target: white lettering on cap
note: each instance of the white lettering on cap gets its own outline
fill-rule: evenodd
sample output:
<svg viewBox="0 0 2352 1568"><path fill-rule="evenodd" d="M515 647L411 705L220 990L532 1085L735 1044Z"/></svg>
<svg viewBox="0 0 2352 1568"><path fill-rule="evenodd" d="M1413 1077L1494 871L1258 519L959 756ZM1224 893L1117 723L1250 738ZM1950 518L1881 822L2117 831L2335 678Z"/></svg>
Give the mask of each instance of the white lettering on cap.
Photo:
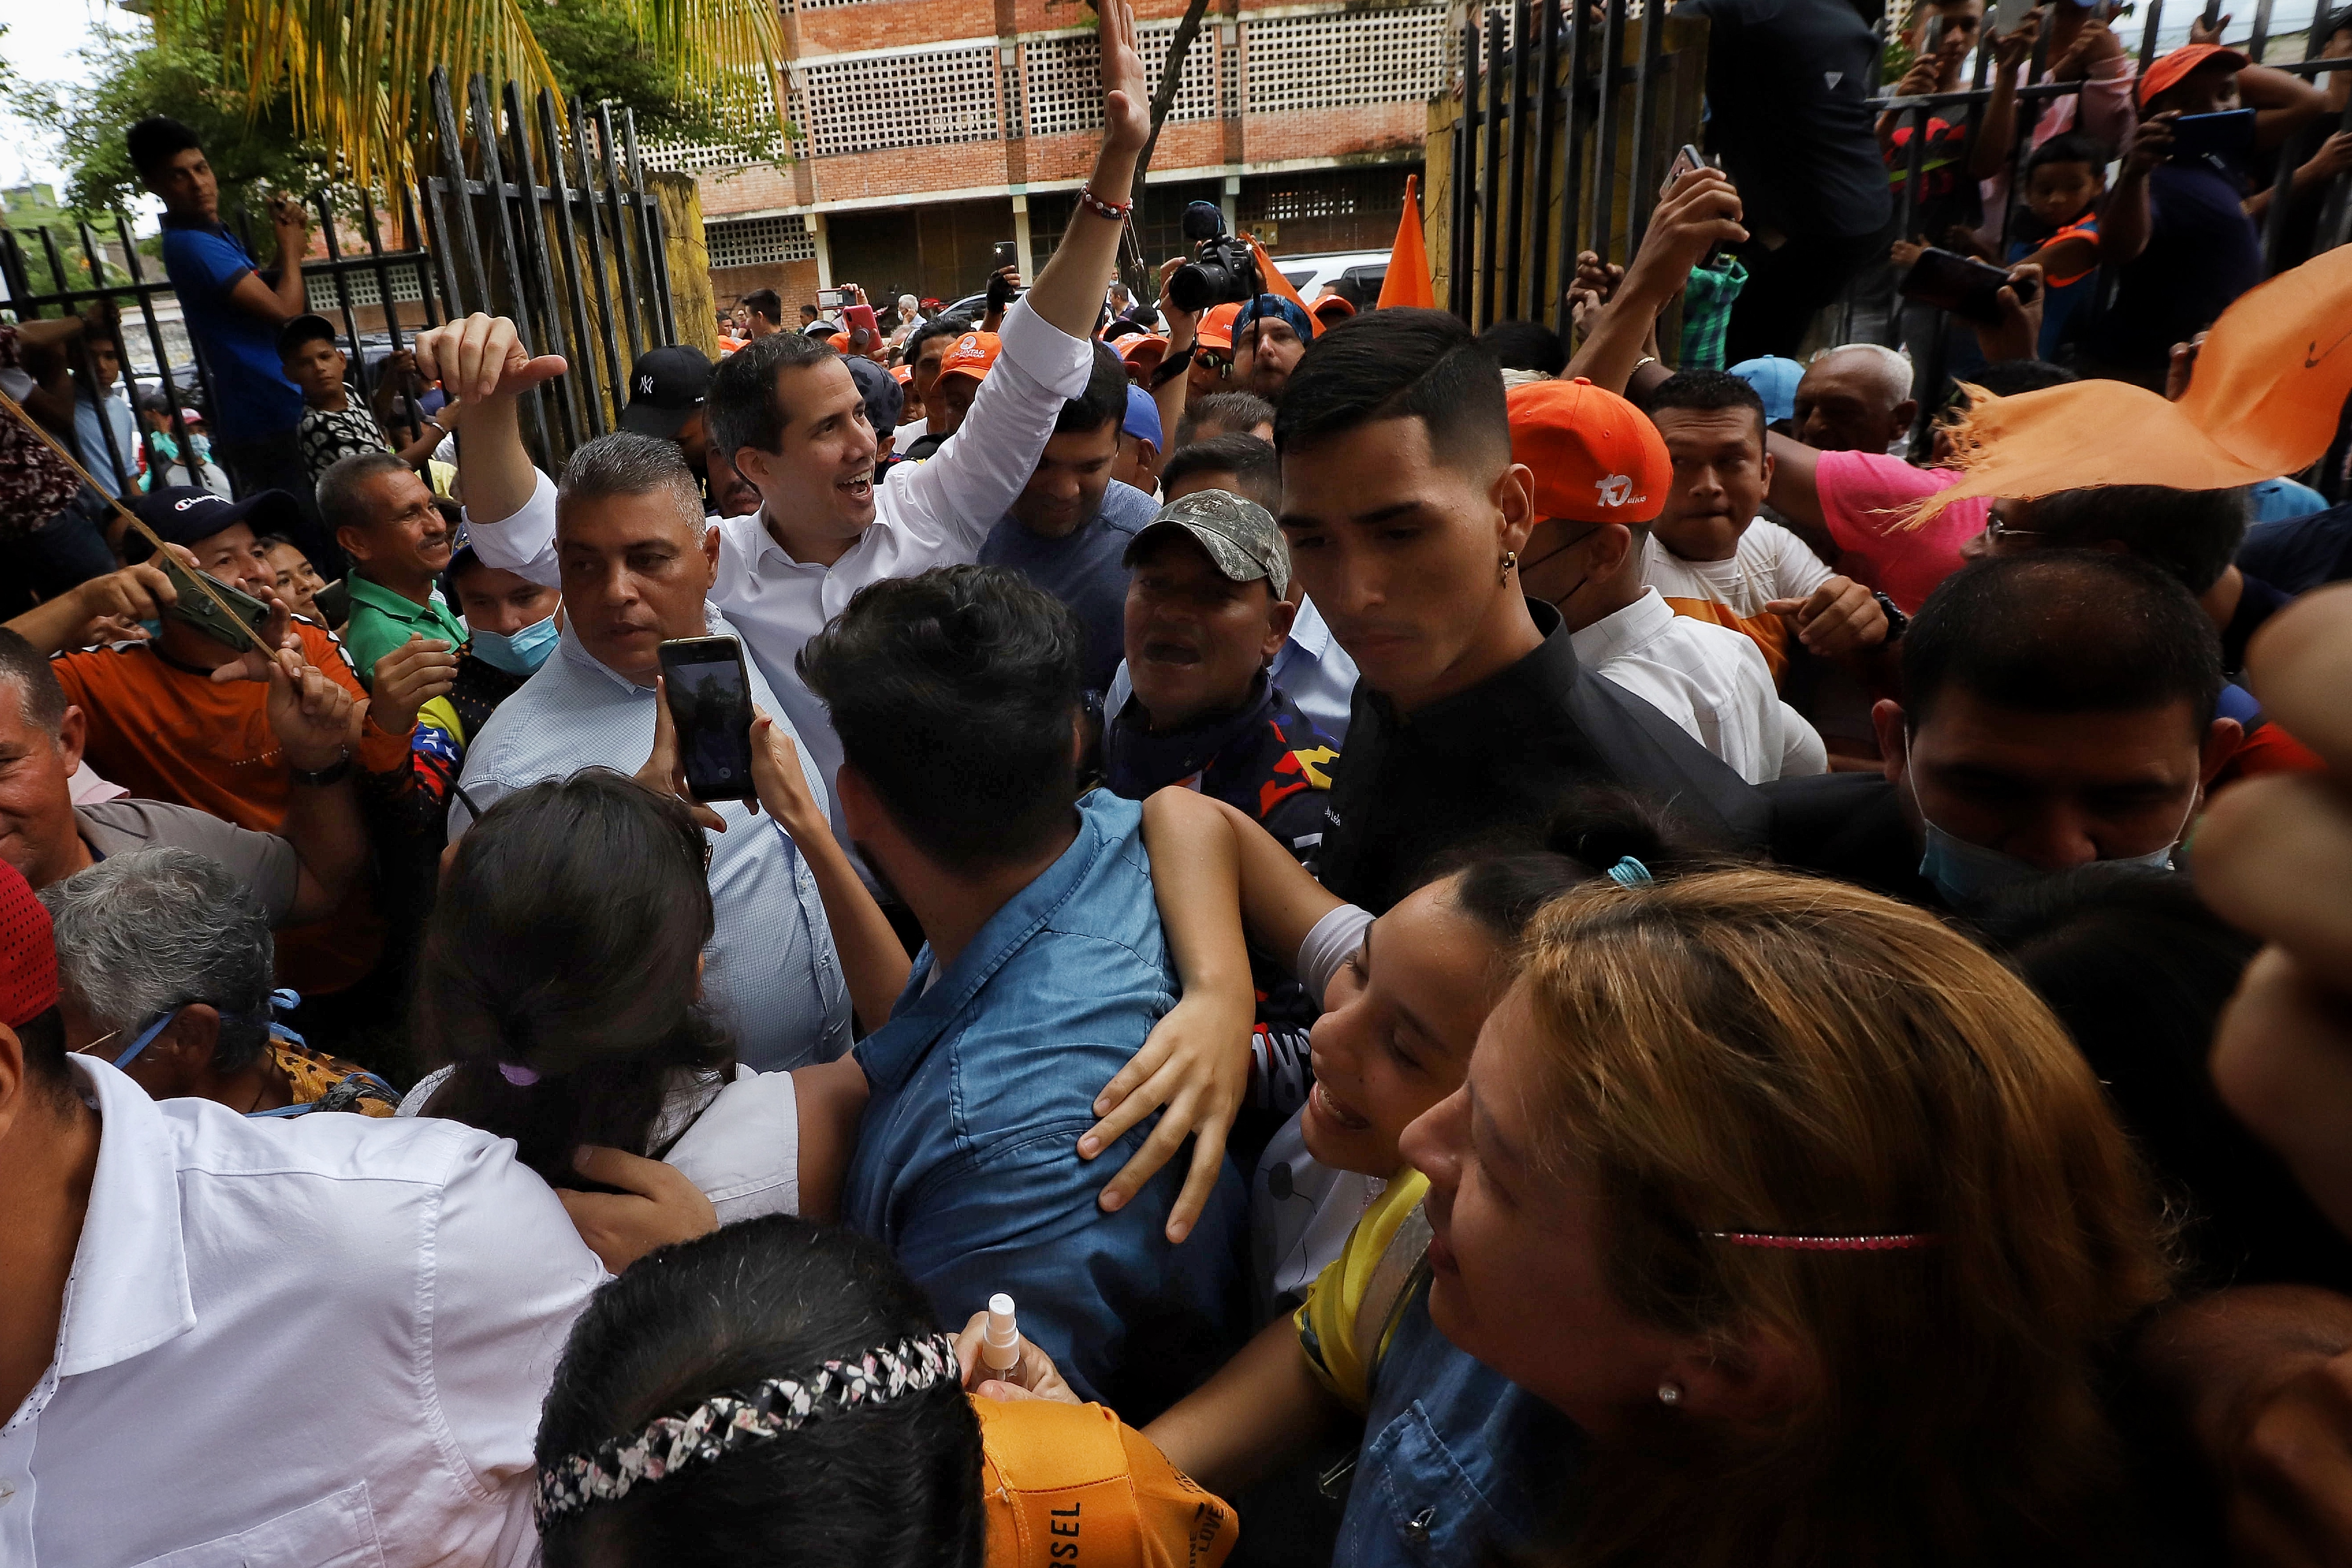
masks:
<svg viewBox="0 0 2352 1568"><path fill-rule="evenodd" d="M639 382L639 395L650 396L655 389L655 379L649 373L641 376Z"/></svg>
<svg viewBox="0 0 2352 1568"><path fill-rule="evenodd" d="M1644 503L1646 497L1632 494L1633 481L1629 475L1614 474L1595 481L1600 504L1606 508L1616 509Z"/></svg>

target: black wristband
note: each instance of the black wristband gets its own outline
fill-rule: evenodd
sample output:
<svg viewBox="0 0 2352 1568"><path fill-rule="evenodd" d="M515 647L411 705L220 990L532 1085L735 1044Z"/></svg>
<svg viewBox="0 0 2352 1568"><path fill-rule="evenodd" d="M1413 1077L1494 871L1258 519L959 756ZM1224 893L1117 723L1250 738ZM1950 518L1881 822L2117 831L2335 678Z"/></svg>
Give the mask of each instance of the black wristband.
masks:
<svg viewBox="0 0 2352 1568"><path fill-rule="evenodd" d="M310 772L289 766L289 775L295 784L312 787L329 787L343 780L351 772L352 761L350 752L346 752L326 769Z"/></svg>
<svg viewBox="0 0 2352 1568"><path fill-rule="evenodd" d="M1150 380L1153 390L1171 380L1191 365L1197 351L1197 342L1180 353L1171 352L1153 371Z"/></svg>

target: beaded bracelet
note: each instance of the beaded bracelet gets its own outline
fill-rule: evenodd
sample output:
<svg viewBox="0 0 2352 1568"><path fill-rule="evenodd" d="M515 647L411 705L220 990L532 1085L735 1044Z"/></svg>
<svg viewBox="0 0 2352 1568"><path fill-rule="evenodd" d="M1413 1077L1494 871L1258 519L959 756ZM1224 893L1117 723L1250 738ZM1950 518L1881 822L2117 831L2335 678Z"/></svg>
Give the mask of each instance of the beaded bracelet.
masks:
<svg viewBox="0 0 2352 1568"><path fill-rule="evenodd" d="M1107 203L1094 194L1088 184L1082 184L1078 193L1080 203L1106 219L1115 222L1123 221L1132 210L1132 200L1117 204Z"/></svg>

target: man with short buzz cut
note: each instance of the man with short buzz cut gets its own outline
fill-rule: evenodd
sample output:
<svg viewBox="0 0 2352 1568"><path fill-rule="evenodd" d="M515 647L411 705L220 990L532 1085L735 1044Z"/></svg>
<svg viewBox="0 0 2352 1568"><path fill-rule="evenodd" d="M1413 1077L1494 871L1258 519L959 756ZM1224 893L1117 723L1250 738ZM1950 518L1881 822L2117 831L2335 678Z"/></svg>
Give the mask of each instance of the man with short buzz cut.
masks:
<svg viewBox="0 0 2352 1568"><path fill-rule="evenodd" d="M1528 469L1512 463L1508 415L1499 365L1458 320L1440 311L1399 308L1356 316L1323 334L1302 355L1276 421L1285 477L1282 526L1298 577L1359 669L1344 767L1334 784L1318 869L1327 887L1377 912L1405 894L1437 854L1469 840L1538 825L1574 786L1613 783L1681 816L1697 831L1737 841L1761 837L1763 807L1748 784L1654 708L1580 667L1558 609L1527 597L1517 570L1535 517Z"/></svg>
<svg viewBox="0 0 2352 1568"><path fill-rule="evenodd" d="M699 490L676 443L623 432L593 439L572 454L557 497L555 545L565 616L556 649L536 674L499 705L468 746L448 829L453 840L506 794L596 765L636 775L655 750L660 643L670 639L741 635L709 597L722 552L718 533L705 522ZM764 1071L832 1060L849 1046L849 1000L813 874L780 824L739 801L709 803L728 829L712 837L709 877L716 921L704 984L745 1062ZM747 661L752 701L794 739L813 799L824 807L830 793L758 665Z"/></svg>
<svg viewBox="0 0 2352 1568"><path fill-rule="evenodd" d="M1275 437L1275 410L1273 405L1250 391L1218 392L1188 401L1177 428L1176 444L1177 450L1222 435L1237 434L1254 436L1271 444Z"/></svg>
<svg viewBox="0 0 2352 1568"><path fill-rule="evenodd" d="M1281 459L1270 442L1252 435L1230 432L1191 442L1171 456L1162 466L1160 476L1164 501L1171 501L1195 490L1220 489L1241 495L1272 512L1279 507L1281 497Z"/></svg>
<svg viewBox="0 0 2352 1568"><path fill-rule="evenodd" d="M320 515L352 563L346 582L352 608L341 636L364 684L373 689L379 662L405 647L406 660L426 665L415 707L446 694L467 632L442 600L437 581L451 558L451 531L428 485L397 456L382 450L342 458L322 474L317 489Z"/></svg>
<svg viewBox="0 0 2352 1568"><path fill-rule="evenodd" d="M130 157L142 183L163 204L163 260L192 337L202 350L216 395L209 411L214 454L230 474L240 496L277 488L302 498L299 538L308 554L330 559L310 524L310 472L295 434L305 407L302 393L282 370L276 338L280 326L308 311L300 265L309 247L309 220L300 204L281 196L270 213L278 253L273 274L265 274L256 258L220 220L218 184L196 133L177 120L156 115L132 124L124 135Z"/></svg>
<svg viewBox="0 0 2352 1568"><path fill-rule="evenodd" d="M1794 437L1819 451L1888 452L1908 438L1919 406L1912 393L1912 364L1898 352L1878 343L1857 342L1825 350L1815 355L1799 381L1793 395Z"/></svg>
<svg viewBox="0 0 2352 1568"><path fill-rule="evenodd" d="M11 1412L0 1450L0 1562L47 1568L110 1568L127 1563L476 1564L517 1568L534 1562L532 1433L569 1326L604 1276L549 1185L514 1160L512 1144L450 1120L323 1115L250 1120L206 1099L157 1100L100 1056L68 1052L49 917L16 870L0 864L0 1188L8 1197L0 1256L0 1408Z"/></svg>
<svg viewBox="0 0 2352 1568"><path fill-rule="evenodd" d="M1094 168L1053 258L1001 323L1001 355L975 394L962 432L927 462L903 465L876 483L877 442L857 383L841 357L819 340L777 332L730 356L715 379L709 411L715 449L757 488L763 502L756 513L718 519L713 603L740 628L748 655L802 737L803 755L829 780L842 755L827 717L794 669L798 650L866 584L970 559L1028 483L1067 400L1084 394L1092 370L1090 335L1125 226L1126 211L1105 195L1131 189L1135 160L1150 132L1149 99L1127 0L1102 0L1104 133ZM514 397L562 369L562 360L527 355L509 321L478 317L421 336L419 366L458 391L469 539L485 562L541 582L555 582L553 486L534 470L521 441Z"/></svg>
<svg viewBox="0 0 2352 1568"><path fill-rule="evenodd" d="M1077 618L1084 637L1081 671L1087 690L1105 691L1120 662L1127 583L1124 559L1130 542L1157 511L1150 494L1112 478L1130 389L1120 363L1108 345L1095 344L1091 376L1082 395L1066 401L1026 483L979 551L979 563L1013 568L1062 601Z"/></svg>
<svg viewBox="0 0 2352 1568"><path fill-rule="evenodd" d="M2003 889L2099 860L2168 870L2209 781L2239 746L2240 724L2215 713L2222 685L2218 637L2188 589L2153 565L2116 552L2052 551L1971 564L1937 588L1902 641L1902 701L1880 700L1872 713L1885 763L1883 776L1849 773L1769 784L1774 855L1784 863L1843 879L1915 903L1970 912Z"/></svg>
<svg viewBox="0 0 2352 1568"><path fill-rule="evenodd" d="M1174 984L1140 833L1141 806L1098 790L1077 795L1075 743L1080 690L1078 627L1055 598L1002 569L964 564L867 585L799 655L807 685L827 705L844 752L837 787L851 836L918 919L927 940L890 1019L856 1048L872 1091L843 1189L843 1222L887 1244L944 1317L960 1321L1002 1291L1020 1302L1023 1331L1049 1355L1076 1392L1142 1421L1206 1378L1245 1332L1235 1251L1244 1223L1244 1193L1229 1163L1214 1165L1197 1229L1169 1235L1184 1175L1164 1167L1128 1202L1107 1213L1080 1148L1100 1085L1127 1065L1171 1002ZM1140 1147L1156 1121L1147 1118L1097 1157L1114 1163Z"/></svg>

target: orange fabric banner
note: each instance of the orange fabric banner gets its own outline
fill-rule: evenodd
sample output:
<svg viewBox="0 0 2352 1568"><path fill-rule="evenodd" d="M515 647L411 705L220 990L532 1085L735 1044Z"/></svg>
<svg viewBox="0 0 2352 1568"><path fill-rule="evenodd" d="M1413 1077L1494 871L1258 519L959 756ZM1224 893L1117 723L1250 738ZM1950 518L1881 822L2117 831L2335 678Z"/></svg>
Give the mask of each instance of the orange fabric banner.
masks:
<svg viewBox="0 0 2352 1568"><path fill-rule="evenodd" d="M1290 300L1306 310L1307 303L1278 268L1263 246L1253 237L1249 241L1255 255L1265 292ZM1318 336L1322 327L1307 310L1312 331Z"/></svg>
<svg viewBox="0 0 2352 1568"><path fill-rule="evenodd" d="M1418 175L1409 175L1403 207L1377 308L1406 307L1436 308L1436 304L1418 197Z"/></svg>

